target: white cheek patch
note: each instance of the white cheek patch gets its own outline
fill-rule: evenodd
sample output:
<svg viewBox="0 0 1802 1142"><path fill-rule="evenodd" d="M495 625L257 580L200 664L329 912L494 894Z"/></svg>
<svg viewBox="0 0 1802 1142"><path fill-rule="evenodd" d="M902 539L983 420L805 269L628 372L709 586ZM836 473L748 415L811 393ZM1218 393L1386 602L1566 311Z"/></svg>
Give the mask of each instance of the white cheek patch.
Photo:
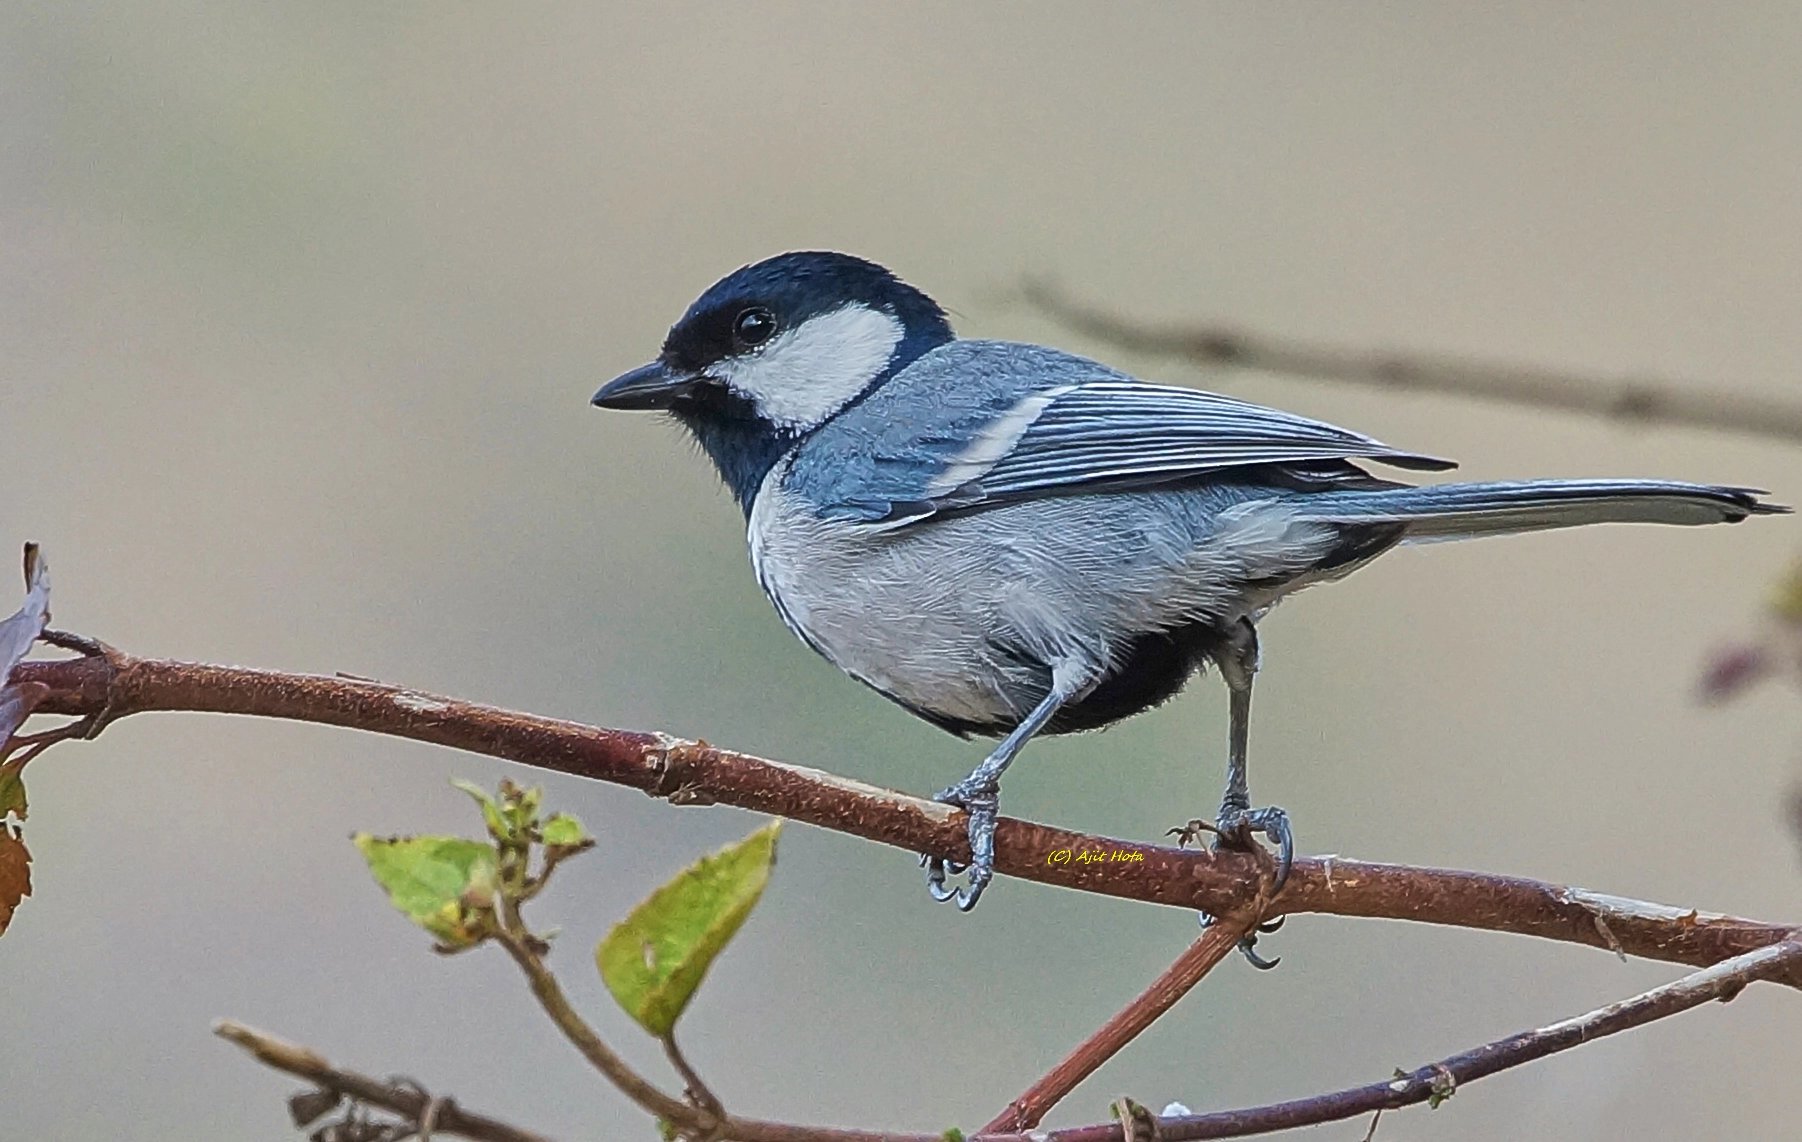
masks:
<svg viewBox="0 0 1802 1142"><path fill-rule="evenodd" d="M904 332L900 320L889 314L853 304L810 319L777 335L755 352L720 362L710 372L756 405L760 414L777 425L793 428L810 428L822 423L864 390L886 367Z"/></svg>

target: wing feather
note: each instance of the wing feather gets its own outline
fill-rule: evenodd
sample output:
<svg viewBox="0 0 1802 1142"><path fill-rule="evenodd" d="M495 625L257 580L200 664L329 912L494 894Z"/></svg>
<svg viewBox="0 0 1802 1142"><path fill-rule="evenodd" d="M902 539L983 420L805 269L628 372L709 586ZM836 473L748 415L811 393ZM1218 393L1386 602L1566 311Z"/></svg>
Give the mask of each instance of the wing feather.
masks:
<svg viewBox="0 0 1802 1142"><path fill-rule="evenodd" d="M1365 458L1405 468L1438 470L1453 466L1447 461L1397 450L1363 434L1205 391L1131 381L1106 380L1077 385L1050 402L1004 455L943 498L962 504L970 498L1003 500L1117 481L1150 482L1179 479L1245 466Z"/></svg>
<svg viewBox="0 0 1802 1142"><path fill-rule="evenodd" d="M1093 361L1044 347L1002 342L961 340L933 350L833 418L799 449L784 478L824 516L898 528L947 510L975 510L1024 499L1170 482L1248 467L1373 460L1404 468L1438 470L1455 466L1448 461L1397 450L1363 434L1211 392L1142 382Z"/></svg>

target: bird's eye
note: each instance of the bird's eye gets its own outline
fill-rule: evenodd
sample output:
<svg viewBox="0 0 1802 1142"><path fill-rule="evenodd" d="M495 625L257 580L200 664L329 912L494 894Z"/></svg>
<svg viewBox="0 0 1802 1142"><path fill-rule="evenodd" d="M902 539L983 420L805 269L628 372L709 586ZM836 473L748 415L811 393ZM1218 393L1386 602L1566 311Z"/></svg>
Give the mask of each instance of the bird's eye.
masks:
<svg viewBox="0 0 1802 1142"><path fill-rule="evenodd" d="M775 319L768 309L760 307L752 307L741 312L735 319L733 329L735 338L744 345L753 346L761 344L772 335L776 327Z"/></svg>

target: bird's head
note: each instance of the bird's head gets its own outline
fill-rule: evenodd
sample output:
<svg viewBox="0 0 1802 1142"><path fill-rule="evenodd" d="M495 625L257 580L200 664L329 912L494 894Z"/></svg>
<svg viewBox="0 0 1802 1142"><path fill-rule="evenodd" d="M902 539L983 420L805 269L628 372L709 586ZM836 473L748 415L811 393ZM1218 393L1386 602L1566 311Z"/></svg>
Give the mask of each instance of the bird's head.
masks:
<svg viewBox="0 0 1802 1142"><path fill-rule="evenodd" d="M784 450L926 351L954 339L942 308L878 264L832 252L793 252L741 268L709 288L670 330L657 361L614 379L595 394L592 404L605 408L666 410L693 431L747 511L757 485Z"/></svg>
<svg viewBox="0 0 1802 1142"><path fill-rule="evenodd" d="M666 409L681 417L720 415L761 418L777 429L806 432L822 423L871 386L927 350L953 338L943 312L936 303L877 264L837 252L786 253L740 269L710 287L669 331L658 360L607 383L592 399L596 406L620 409Z"/></svg>

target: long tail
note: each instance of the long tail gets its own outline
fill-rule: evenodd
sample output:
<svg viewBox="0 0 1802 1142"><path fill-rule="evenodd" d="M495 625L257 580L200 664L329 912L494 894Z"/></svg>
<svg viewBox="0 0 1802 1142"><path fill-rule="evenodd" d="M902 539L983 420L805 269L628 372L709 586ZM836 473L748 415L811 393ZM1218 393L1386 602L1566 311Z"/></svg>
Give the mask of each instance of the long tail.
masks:
<svg viewBox="0 0 1802 1142"><path fill-rule="evenodd" d="M1788 513L1790 507L1759 501L1760 489L1646 480L1536 480L1532 481L1452 484L1377 490L1348 490L1309 494L1298 504L1300 519L1347 524L1401 523L1406 527L1402 542L1419 542L1521 532L1608 522L1640 522L1691 525L1738 522L1749 515Z"/></svg>

